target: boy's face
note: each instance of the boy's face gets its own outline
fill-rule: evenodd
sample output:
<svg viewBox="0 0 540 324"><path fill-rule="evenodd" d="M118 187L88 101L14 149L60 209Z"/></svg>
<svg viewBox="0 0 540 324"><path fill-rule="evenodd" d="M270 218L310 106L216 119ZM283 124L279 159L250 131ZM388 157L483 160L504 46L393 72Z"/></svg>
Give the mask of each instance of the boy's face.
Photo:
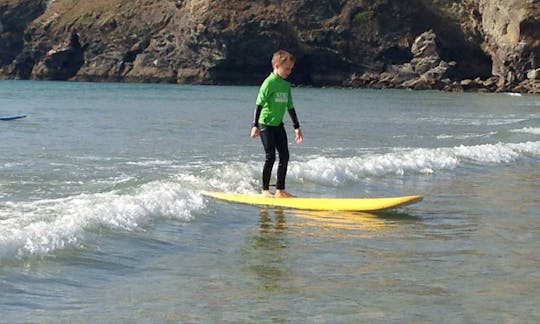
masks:
<svg viewBox="0 0 540 324"><path fill-rule="evenodd" d="M274 68L274 72L282 78L285 79L290 75L294 66L294 62L288 60L284 62L279 64L275 64Z"/></svg>

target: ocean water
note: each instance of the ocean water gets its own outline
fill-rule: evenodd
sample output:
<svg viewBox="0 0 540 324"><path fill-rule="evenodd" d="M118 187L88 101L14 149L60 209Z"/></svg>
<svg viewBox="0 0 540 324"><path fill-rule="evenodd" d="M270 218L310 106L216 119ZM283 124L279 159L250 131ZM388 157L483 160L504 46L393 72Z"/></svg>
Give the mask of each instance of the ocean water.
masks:
<svg viewBox="0 0 540 324"><path fill-rule="evenodd" d="M26 114L27 118L0 123L0 323L106 322L168 322L175 323L226 322L376 323L401 322L472 323L537 323L540 316L540 97L508 94L479 94L382 90L293 88L293 96L306 141L300 145L293 143L292 126L287 118L291 157L286 189L297 195L342 197L423 194L423 202L378 214L298 211L232 204L202 197L201 190L257 192L264 157L260 140L248 138L257 87L242 87L18 81L0 81L0 116Z"/></svg>

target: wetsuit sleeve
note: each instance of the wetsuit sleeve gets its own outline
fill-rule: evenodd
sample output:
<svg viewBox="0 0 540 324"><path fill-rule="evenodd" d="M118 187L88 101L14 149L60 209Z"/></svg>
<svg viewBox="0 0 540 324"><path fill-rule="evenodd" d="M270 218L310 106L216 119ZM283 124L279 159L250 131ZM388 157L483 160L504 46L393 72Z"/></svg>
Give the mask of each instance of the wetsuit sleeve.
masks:
<svg viewBox="0 0 540 324"><path fill-rule="evenodd" d="M292 109L288 109L289 114L292 120L294 129L296 129L300 128L300 126L297 115L294 108L290 108Z"/></svg>
<svg viewBox="0 0 540 324"><path fill-rule="evenodd" d="M259 118L262 110L262 106L257 104L254 113L253 121L252 123L252 127L259 127Z"/></svg>

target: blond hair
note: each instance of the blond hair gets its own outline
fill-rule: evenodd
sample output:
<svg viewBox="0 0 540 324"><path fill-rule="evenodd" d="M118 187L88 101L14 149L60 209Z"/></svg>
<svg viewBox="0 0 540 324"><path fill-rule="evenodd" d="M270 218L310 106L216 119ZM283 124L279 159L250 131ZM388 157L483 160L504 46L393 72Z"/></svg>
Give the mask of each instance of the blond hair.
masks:
<svg viewBox="0 0 540 324"><path fill-rule="evenodd" d="M284 50L278 50L273 54L272 61L272 66L274 66L277 64L282 64L287 61L289 61L293 63L295 62L295 60L294 56L290 53Z"/></svg>

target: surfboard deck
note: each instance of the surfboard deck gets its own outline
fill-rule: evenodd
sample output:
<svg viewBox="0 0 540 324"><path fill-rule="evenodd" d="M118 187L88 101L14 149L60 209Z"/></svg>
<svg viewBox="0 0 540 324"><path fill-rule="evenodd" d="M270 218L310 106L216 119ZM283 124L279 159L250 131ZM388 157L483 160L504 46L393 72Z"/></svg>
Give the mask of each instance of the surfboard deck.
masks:
<svg viewBox="0 0 540 324"><path fill-rule="evenodd" d="M201 193L205 196L232 202L238 203L279 207L295 209L310 210L333 211L378 211L400 207L421 201L424 198L420 195L414 195L394 197L366 198L335 198L313 197L301 197L281 198L265 197L259 194L246 194L215 192L207 192L205 191Z"/></svg>
<svg viewBox="0 0 540 324"><path fill-rule="evenodd" d="M13 116L0 116L0 120L5 121L14 120L24 118L27 116L25 115L17 115Z"/></svg>

